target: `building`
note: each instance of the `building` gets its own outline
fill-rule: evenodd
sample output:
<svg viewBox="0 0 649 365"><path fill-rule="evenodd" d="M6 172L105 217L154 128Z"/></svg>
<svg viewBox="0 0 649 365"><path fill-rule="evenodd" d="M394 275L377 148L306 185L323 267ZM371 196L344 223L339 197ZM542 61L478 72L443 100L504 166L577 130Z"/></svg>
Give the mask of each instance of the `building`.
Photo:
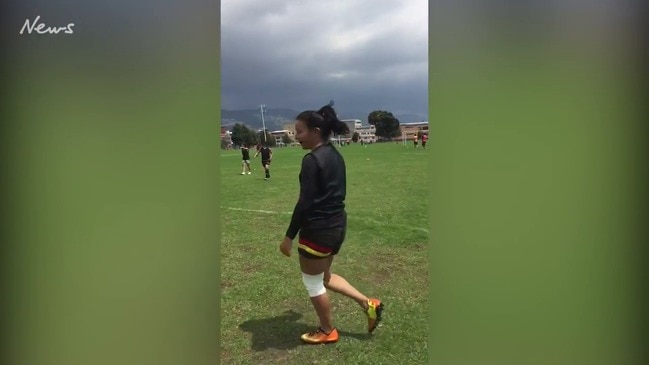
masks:
<svg viewBox="0 0 649 365"><path fill-rule="evenodd" d="M357 119L347 119L341 121L346 123L349 128L349 132L347 135L339 136L343 139L347 139L351 140L352 137L355 132L359 132L359 140L368 143L372 143L376 142L376 131L375 127L371 125L365 126L362 125L362 121ZM291 139L295 141L295 122L285 123L283 126L284 130L281 131L271 132L271 134L277 133L276 140L280 143L284 133L288 132Z"/></svg>
<svg viewBox="0 0 649 365"><path fill-rule="evenodd" d="M406 140L414 140L415 134L421 133L428 134L429 124L426 120L422 122L406 123L400 123L401 136L397 137L396 140L403 140L404 136Z"/></svg>
<svg viewBox="0 0 649 365"><path fill-rule="evenodd" d="M231 132L226 129L225 127L221 127L221 139L225 144L226 146L231 147L232 143Z"/></svg>
<svg viewBox="0 0 649 365"><path fill-rule="evenodd" d="M369 125L367 126L362 126L358 128L356 128L356 131L359 135L359 142L362 141L365 143L372 143L376 142L377 138L376 137L376 130L374 125Z"/></svg>
<svg viewBox="0 0 649 365"><path fill-rule="evenodd" d="M283 130L289 131L292 132L293 136L296 132L295 127L295 122L287 122L282 125Z"/></svg>
<svg viewBox="0 0 649 365"><path fill-rule="evenodd" d="M355 133L359 133L359 140L368 143L372 143L376 142L376 131L375 126L371 125L365 126L362 125L362 121L357 119L349 119L345 120L340 120L347 124L349 128L350 132L344 137L351 138Z"/></svg>
<svg viewBox="0 0 649 365"><path fill-rule="evenodd" d="M231 143L232 142L231 137L231 132L226 129L225 127L221 127L221 140L223 140L227 141Z"/></svg>
<svg viewBox="0 0 649 365"><path fill-rule="evenodd" d="M283 140L285 135L289 135L288 136L294 143L295 141L295 134L294 130L286 129L283 130L273 131L269 133L275 138L275 141L276 145L283 145L285 144Z"/></svg>
<svg viewBox="0 0 649 365"><path fill-rule="evenodd" d="M344 120L340 120L345 123L346 123L349 129L349 135L347 135L347 137L351 137L357 129L362 127L362 123L361 120L355 119L348 119Z"/></svg>

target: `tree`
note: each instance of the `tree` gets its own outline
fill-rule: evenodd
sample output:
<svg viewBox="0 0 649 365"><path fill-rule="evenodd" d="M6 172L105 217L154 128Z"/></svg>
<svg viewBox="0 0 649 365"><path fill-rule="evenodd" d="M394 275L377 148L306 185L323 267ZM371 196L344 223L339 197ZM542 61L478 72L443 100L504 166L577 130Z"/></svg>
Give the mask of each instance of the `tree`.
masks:
<svg viewBox="0 0 649 365"><path fill-rule="evenodd" d="M371 112L368 116L368 123L375 126L376 130L375 134L379 137L390 139L399 136L401 132L399 126L400 124L398 119L394 117L392 113L386 111L380 110Z"/></svg>
<svg viewBox="0 0 649 365"><path fill-rule="evenodd" d="M257 134L251 129L248 129L248 142L249 140L248 146L251 146L256 145L259 143L259 139Z"/></svg>
<svg viewBox="0 0 649 365"><path fill-rule="evenodd" d="M267 130L259 131L257 134L258 139L262 144L266 144L271 147L276 146L276 140L274 136L266 129ZM265 140L264 137L264 131L265 133Z"/></svg>
<svg viewBox="0 0 649 365"><path fill-rule="evenodd" d="M238 123L233 126L231 137L232 141L234 145L242 146L241 145L245 144L249 146L255 145L258 141L257 136L255 132L244 125Z"/></svg>
<svg viewBox="0 0 649 365"><path fill-rule="evenodd" d="M246 141L247 135L247 127L246 127L242 124L237 123L233 126L231 134L232 143L235 145L241 146Z"/></svg>
<svg viewBox="0 0 649 365"><path fill-rule="evenodd" d="M287 145L289 145L293 143L293 141L286 132L282 138L282 142Z"/></svg>
<svg viewBox="0 0 649 365"><path fill-rule="evenodd" d="M354 132L354 134L352 136L352 140L354 143L358 142L358 141L360 138L360 136L358 132Z"/></svg>

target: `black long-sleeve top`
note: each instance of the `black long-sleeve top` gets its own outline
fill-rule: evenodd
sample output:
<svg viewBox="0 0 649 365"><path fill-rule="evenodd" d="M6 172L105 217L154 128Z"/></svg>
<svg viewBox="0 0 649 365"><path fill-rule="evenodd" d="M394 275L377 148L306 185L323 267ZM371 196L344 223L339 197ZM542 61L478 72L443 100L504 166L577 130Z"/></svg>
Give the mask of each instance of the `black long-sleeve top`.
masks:
<svg viewBox="0 0 649 365"><path fill-rule="evenodd" d="M322 229L344 227L346 223L345 203L346 191L346 171L344 159L331 143L326 143L316 148L304 156L299 176L300 186L300 194L299 199L294 209L290 224L285 235L293 240L301 229Z"/></svg>
<svg viewBox="0 0 649 365"><path fill-rule="evenodd" d="M241 147L242 157L243 160L250 160L249 148L247 147Z"/></svg>

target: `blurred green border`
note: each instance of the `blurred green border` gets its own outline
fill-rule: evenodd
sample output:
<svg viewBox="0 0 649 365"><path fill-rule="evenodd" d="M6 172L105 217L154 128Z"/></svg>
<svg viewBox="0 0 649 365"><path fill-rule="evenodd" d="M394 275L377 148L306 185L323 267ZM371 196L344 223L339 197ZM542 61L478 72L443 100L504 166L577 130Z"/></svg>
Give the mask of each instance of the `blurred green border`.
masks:
<svg viewBox="0 0 649 365"><path fill-rule="evenodd" d="M16 37L8 39L5 65L4 123L3 195L12 198L3 202L11 214L4 217L3 270L2 316L4 325L2 360L8 364L111 364L171 364L218 363L220 336L220 247L219 166L220 142L220 3L188 3L176 9L172 3L156 3L153 17L147 5L83 4L73 9L67 4L59 4L78 20L75 34L69 37L45 36ZM15 21L24 14L2 14ZM22 11L29 12L35 4L23 4ZM104 26L110 21L119 28Z"/></svg>
<svg viewBox="0 0 649 365"><path fill-rule="evenodd" d="M480 34L480 42L454 41L456 27L433 23L441 17L431 11L429 61L431 154L430 182L431 254L430 362L434 364L639 364L642 346L637 337L641 309L637 300L638 248L641 243L638 200L644 187L637 183L638 167L643 165L639 152L640 135L646 131L637 118L638 92L632 52L614 40L594 37L582 43L563 34L514 32L499 23L465 24L472 34Z"/></svg>
<svg viewBox="0 0 649 365"><path fill-rule="evenodd" d="M13 364L139 364L218 363L220 304L220 226L219 191L220 3L210 12L203 3L178 17L187 28L158 22L161 38L151 39L155 29L146 35L112 32L69 38L11 38L5 63L4 151L3 202L7 211L3 258L3 361ZM637 167L641 165L638 143L645 130L640 128L633 104L639 99L622 42L600 43L596 36L577 46L566 40L573 32L556 35L557 39L518 34L498 43L504 33L480 33L481 43L438 42L444 31L430 19L430 87L431 161L430 173L431 258L430 363L449 364L639 364L636 332L640 310L634 297L637 247L640 239Z"/></svg>

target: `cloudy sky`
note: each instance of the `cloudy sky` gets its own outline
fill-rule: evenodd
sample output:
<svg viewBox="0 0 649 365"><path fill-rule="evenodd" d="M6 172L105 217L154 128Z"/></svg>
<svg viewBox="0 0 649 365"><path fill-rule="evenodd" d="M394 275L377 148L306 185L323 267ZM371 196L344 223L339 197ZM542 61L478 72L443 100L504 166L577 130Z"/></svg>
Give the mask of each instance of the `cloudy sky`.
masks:
<svg viewBox="0 0 649 365"><path fill-rule="evenodd" d="M428 52L428 0L221 0L222 67L222 109L249 109L265 103L268 108L289 108L298 110L318 108L334 98L337 109L360 111L382 109L397 113L413 113L427 116Z"/></svg>

